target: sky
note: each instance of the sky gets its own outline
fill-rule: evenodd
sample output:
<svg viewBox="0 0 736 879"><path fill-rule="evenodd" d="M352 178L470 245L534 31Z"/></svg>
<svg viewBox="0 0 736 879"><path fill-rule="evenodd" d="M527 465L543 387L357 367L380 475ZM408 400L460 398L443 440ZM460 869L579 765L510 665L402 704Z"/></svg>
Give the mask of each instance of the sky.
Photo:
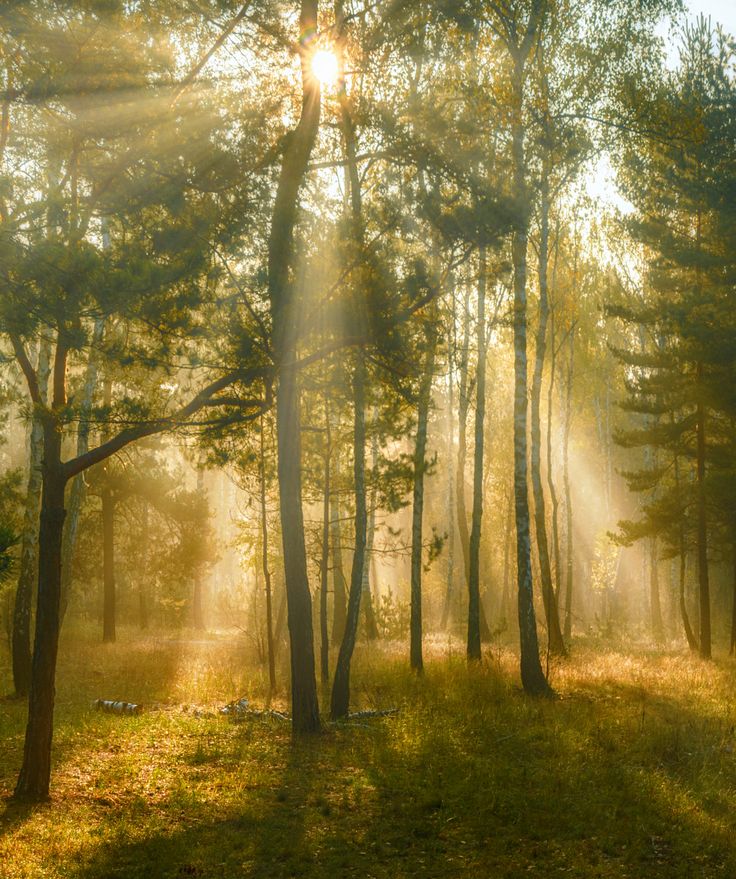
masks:
<svg viewBox="0 0 736 879"><path fill-rule="evenodd" d="M732 35L736 35L736 2L733 0L687 0L686 4L689 8L691 15L695 16L699 14L710 15L714 24L719 23L723 25L725 30Z"/></svg>

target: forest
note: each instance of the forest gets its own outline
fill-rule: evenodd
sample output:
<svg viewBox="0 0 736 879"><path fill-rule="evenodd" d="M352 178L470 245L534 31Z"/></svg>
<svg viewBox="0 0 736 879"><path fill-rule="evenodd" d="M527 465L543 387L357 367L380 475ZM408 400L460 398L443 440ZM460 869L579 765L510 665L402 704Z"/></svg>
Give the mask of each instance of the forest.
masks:
<svg viewBox="0 0 736 879"><path fill-rule="evenodd" d="M736 11L713 0L3 0L0 17L0 879L142 877L705 877L736 875Z"/></svg>

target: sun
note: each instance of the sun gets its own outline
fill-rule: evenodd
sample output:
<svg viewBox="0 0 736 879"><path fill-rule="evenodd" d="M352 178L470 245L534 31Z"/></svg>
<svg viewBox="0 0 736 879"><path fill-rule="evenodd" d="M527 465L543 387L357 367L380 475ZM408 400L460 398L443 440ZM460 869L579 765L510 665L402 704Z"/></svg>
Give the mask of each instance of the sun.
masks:
<svg viewBox="0 0 736 879"><path fill-rule="evenodd" d="M335 54L328 49L318 49L311 58L311 69L313 74L319 81L322 85L331 86L336 83L339 75L339 67L338 60Z"/></svg>

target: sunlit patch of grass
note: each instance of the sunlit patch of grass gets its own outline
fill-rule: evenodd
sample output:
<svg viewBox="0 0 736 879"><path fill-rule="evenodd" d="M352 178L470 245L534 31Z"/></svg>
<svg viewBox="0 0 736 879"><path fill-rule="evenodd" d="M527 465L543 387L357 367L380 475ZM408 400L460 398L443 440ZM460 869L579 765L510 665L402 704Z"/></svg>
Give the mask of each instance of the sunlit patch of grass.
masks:
<svg viewBox="0 0 736 879"><path fill-rule="evenodd" d="M234 725L216 714L215 707L245 693L256 705L265 703L268 680L236 639L158 636L145 639L125 632L120 644L105 648L86 635L66 641L61 662L52 803L30 809L0 804L0 875L5 879L22 877L335 876L385 877L442 876L712 877L736 875L734 800L736 793L736 667L728 660L708 664L688 655L614 652L602 645L579 647L570 661L552 665L557 700L530 701L519 690L515 656L510 651L491 649L480 666L468 669L461 646L439 638L428 645L424 677L409 673L406 644L359 645L351 687L356 708L399 707L398 715L329 726L317 739L292 745L288 724L260 719ZM25 706L7 702L0 704L0 793L10 794L20 760ZM143 702L149 709L137 718L100 714L89 706L99 696ZM288 707L286 690L276 695L277 707Z"/></svg>

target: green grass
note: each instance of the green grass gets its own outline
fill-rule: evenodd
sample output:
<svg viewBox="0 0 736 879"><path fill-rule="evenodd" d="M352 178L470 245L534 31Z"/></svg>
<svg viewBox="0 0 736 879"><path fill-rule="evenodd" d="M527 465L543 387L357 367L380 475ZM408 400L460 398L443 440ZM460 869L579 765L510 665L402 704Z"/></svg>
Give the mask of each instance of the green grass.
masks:
<svg viewBox="0 0 736 879"><path fill-rule="evenodd" d="M736 667L728 661L707 664L686 655L629 654L578 647L572 660L552 669L558 701L530 701L519 692L512 654L493 652L479 669L468 670L460 654L447 658L438 646L430 650L424 679L410 675L402 646L365 647L356 657L353 691L357 707L399 706L399 715L326 729L317 739L292 745L289 728L277 721L253 720L237 725L215 715L196 716L193 705L209 710L243 693L264 700L264 669L253 666L245 650L233 641L138 640L132 632L111 648L78 633L65 639L60 666L52 801L29 809L7 801L20 763L25 706L0 702L0 876L5 879L24 877L411 877L733 877L736 873ZM96 697L140 700L154 707L138 717L107 716L89 709ZM0 685L9 689L7 658L2 658ZM280 693L274 707L286 707L286 693Z"/></svg>

